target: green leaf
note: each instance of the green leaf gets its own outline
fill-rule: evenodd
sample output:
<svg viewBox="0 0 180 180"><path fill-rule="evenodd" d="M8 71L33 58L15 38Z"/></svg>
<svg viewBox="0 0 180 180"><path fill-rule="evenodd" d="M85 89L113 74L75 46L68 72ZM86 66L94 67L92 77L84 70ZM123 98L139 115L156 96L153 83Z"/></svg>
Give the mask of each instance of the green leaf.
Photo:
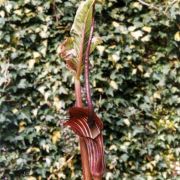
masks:
<svg viewBox="0 0 180 180"><path fill-rule="evenodd" d="M71 29L71 36L73 37L68 38L60 45L59 52L58 52L63 59L65 59L67 65L69 69L73 71L75 75L79 76L81 74L82 64L85 54L87 46L89 39L91 28L93 17L93 7L95 3L95 0L88 0L81 2L81 3L76 13L75 17L74 22ZM97 45L98 45L102 42L100 38L98 37L94 37L91 44L90 53L92 53Z"/></svg>
<svg viewBox="0 0 180 180"><path fill-rule="evenodd" d="M17 86L18 88L23 89L27 88L29 85L29 84L26 79L21 79L18 85Z"/></svg>
<svg viewBox="0 0 180 180"><path fill-rule="evenodd" d="M127 154L123 154L120 158L122 161L126 162L128 160L129 156Z"/></svg>
<svg viewBox="0 0 180 180"><path fill-rule="evenodd" d="M88 41L91 27L92 22L93 10L93 6L95 2L95 0L88 0L81 2L81 3L76 13L76 14L73 25L72 24L71 33L72 37L74 37L74 48L76 51L78 58L81 54L81 47L83 43L83 55L84 55ZM84 35L84 40L83 37L83 33Z"/></svg>

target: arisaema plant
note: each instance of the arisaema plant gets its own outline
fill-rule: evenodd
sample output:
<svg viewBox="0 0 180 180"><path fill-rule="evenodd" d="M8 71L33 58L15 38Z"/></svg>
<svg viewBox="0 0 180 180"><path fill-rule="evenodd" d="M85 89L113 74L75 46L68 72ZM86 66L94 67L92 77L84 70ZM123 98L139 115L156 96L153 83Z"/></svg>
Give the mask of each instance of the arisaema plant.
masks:
<svg viewBox="0 0 180 180"><path fill-rule="evenodd" d="M64 123L65 126L69 126L79 137L80 144L81 158L82 162L83 176L85 180L95 180L102 179L105 167L104 157L103 138L102 134L103 124L101 120L94 111L91 95L89 77L89 58L90 54L94 51L95 47L100 43L100 38L93 36L94 26L95 22L94 18L95 6L96 0L85 0L87 1L82 1L76 13L75 17L74 22L70 31L71 37L67 37L59 46L59 53L61 58L65 60L67 67L72 73L75 80L75 95L76 101L75 106L69 109L69 120ZM81 86L82 82L80 80L82 75L84 75L84 83L86 95L86 101L84 104L82 100Z"/></svg>

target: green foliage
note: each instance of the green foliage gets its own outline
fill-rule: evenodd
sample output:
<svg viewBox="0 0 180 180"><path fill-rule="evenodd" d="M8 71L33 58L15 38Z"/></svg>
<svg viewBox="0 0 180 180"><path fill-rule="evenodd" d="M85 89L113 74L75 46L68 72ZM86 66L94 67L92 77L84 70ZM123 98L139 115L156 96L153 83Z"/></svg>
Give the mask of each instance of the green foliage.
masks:
<svg viewBox="0 0 180 180"><path fill-rule="evenodd" d="M102 37L103 43L98 46L91 60L93 66L91 79L93 90L94 106L104 122L105 130L104 129L107 166L106 179L140 180L163 179L177 179L176 173L174 169L175 162L179 162L180 152L180 125L180 111L179 107L180 101L179 94L180 76L179 72L180 64L178 55L180 36L178 19L180 15L178 1L155 1L109 0L96 6L96 35ZM73 83L70 73L66 70L64 62L58 57L57 50L60 42L67 36L72 24L79 1L75 0L60 1L21 0L17 1L0 1L0 95L0 179L59 179L80 179L81 175L80 158L76 137L67 129L61 125L66 118L66 109L74 104Z"/></svg>
<svg viewBox="0 0 180 180"><path fill-rule="evenodd" d="M91 26L92 22L93 11L93 7L95 2L95 0L88 0L86 1L82 1L81 4L80 4L75 16L73 26L72 24L71 33L72 37L74 37L74 47L79 57L81 52L81 51L80 47L82 46L81 44L83 43L83 55L85 52L87 47L87 43L88 43ZM83 35L84 33L84 37Z"/></svg>

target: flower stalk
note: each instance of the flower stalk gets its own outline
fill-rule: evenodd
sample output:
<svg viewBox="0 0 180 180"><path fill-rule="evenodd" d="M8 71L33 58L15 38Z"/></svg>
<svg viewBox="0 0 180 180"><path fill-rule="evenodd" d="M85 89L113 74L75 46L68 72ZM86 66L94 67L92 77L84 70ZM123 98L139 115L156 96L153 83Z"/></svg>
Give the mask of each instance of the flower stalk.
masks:
<svg viewBox="0 0 180 180"><path fill-rule="evenodd" d="M83 179L86 180L92 180L92 177L90 171L88 159L88 154L86 145L84 139L81 137L79 137L80 150L81 158L82 167L83 175ZM76 79L75 80L75 93L76 103L76 107L83 107L81 92L81 87L80 80Z"/></svg>
<svg viewBox="0 0 180 180"><path fill-rule="evenodd" d="M95 4L96 0L86 0L81 3L76 13L75 19L72 27L71 32L72 37L67 38L59 47L59 54L65 61L68 69L73 73L75 81L75 95L76 101L75 106L69 109L70 119L64 123L65 126L69 126L79 137L80 145L81 157L83 173L83 180L101 180L103 176L105 167L104 158L103 136L102 135L103 124L101 120L94 111L91 95L90 83L89 78L89 70L90 72L89 63L89 57L92 52L99 43L99 38L93 37L94 27L95 22L94 17ZM87 106L84 107L82 100L81 88L80 79L83 69L84 66L84 75L86 94L86 98Z"/></svg>
<svg viewBox="0 0 180 180"><path fill-rule="evenodd" d="M85 63L84 61L85 66L84 75L85 81L86 97L87 105L89 109L88 118L88 124L90 128L93 128L95 124L94 123L93 115L94 111L91 95L91 92L89 78L89 72L90 70L89 65L89 61L90 49L93 35L94 27L94 15L92 18L92 21L90 33L88 42L85 56ZM94 11L94 8L93 9Z"/></svg>

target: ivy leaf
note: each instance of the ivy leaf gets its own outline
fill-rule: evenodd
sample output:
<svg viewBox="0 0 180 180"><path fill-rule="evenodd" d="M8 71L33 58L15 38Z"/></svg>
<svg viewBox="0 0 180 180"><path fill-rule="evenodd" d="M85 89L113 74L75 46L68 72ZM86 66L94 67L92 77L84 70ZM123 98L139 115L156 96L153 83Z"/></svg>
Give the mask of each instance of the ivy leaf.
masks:
<svg viewBox="0 0 180 180"><path fill-rule="evenodd" d="M24 89L28 87L29 85L29 84L26 79L21 79L18 85L16 86L20 89Z"/></svg>
<svg viewBox="0 0 180 180"><path fill-rule="evenodd" d="M53 144L57 144L56 143L60 138L61 136L60 131L56 130L57 131L54 131L51 137Z"/></svg>
<svg viewBox="0 0 180 180"><path fill-rule="evenodd" d="M90 53L92 53L96 47L97 46L101 44L102 43L102 39L99 37L93 37L92 40L90 51Z"/></svg>
<svg viewBox="0 0 180 180"><path fill-rule="evenodd" d="M176 32L174 36L174 40L179 42L180 40L180 31L179 31L177 32Z"/></svg>

